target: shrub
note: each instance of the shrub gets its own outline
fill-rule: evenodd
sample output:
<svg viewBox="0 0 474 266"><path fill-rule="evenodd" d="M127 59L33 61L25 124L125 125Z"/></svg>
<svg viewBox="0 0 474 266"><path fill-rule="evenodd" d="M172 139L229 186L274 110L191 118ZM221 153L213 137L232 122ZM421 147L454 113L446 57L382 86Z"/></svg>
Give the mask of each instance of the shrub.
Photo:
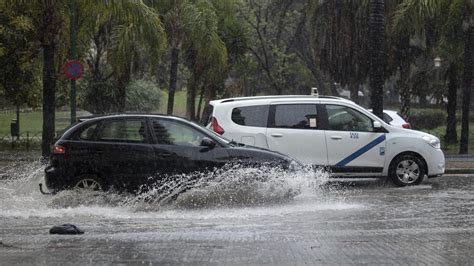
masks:
<svg viewBox="0 0 474 266"><path fill-rule="evenodd" d="M411 111L410 118L410 124L413 129L433 129L442 126L446 124L446 117L447 115L445 111L436 109L416 109Z"/></svg>
<svg viewBox="0 0 474 266"><path fill-rule="evenodd" d="M162 98L162 93L155 83L148 80L143 79L139 80L131 81L127 87L126 98L126 111L143 112L149 112L153 111L158 110L161 98Z"/></svg>

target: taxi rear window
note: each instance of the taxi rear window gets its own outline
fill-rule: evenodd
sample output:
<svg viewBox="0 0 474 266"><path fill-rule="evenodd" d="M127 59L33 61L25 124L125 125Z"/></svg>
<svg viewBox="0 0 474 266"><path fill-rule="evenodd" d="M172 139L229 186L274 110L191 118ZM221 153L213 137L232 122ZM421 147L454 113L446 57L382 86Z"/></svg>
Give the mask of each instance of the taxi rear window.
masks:
<svg viewBox="0 0 474 266"><path fill-rule="evenodd" d="M231 118L233 122L239 125L257 127L266 127L268 118L269 106L267 105L259 105L257 106L252 106L238 107L233 109L232 112Z"/></svg>

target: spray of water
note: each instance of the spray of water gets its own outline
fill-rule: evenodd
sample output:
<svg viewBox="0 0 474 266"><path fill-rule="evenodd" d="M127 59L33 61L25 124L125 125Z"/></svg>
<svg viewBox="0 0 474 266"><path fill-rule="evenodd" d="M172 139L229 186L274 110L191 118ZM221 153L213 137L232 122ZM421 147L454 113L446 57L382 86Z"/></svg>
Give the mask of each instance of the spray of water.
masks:
<svg viewBox="0 0 474 266"><path fill-rule="evenodd" d="M112 191L106 192L69 190L61 192L53 196L46 196L39 193L38 184L43 182L44 172L44 166L38 161L10 168L2 173L0 183L0 216L17 217L40 217L99 216L118 218L128 218L166 215L178 212L182 215L194 212L202 213L202 210L213 211L232 208L237 211L248 208L260 208L258 213L262 212L262 208L268 210L291 204L287 211L296 211L295 202L307 209L315 209L314 201L325 208L344 208L349 207L337 205L344 201L344 193L322 186L329 179L329 174L323 170L301 169L297 171L287 171L283 169L268 166L254 167L244 167L240 165L231 165L211 172L169 176L150 186L143 187L141 192L137 194L117 193ZM307 202L312 202L310 207Z"/></svg>
<svg viewBox="0 0 474 266"><path fill-rule="evenodd" d="M277 167L265 165L258 167L244 167L238 164L229 166L206 173L197 173L185 175L170 176L151 186L147 186L144 192L136 196L127 199L124 204L142 210L156 210L163 207L184 208L230 207L249 206L255 206L267 204L277 204L286 202L300 195L312 195L318 192L318 188L327 181L329 174L321 170L301 169L297 171L288 171Z"/></svg>

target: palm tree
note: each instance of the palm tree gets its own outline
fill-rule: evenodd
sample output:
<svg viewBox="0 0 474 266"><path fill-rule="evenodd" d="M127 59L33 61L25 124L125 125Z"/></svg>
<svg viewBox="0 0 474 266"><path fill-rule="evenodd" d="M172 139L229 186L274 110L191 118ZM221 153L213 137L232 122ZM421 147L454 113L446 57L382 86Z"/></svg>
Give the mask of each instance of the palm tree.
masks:
<svg viewBox="0 0 474 266"><path fill-rule="evenodd" d="M371 106L375 115L379 116L381 119L383 116L383 87L385 79L384 68L385 70L385 52L384 48L385 32L385 5L384 0L370 0L369 31L369 38L370 60L370 77L371 99Z"/></svg>
<svg viewBox="0 0 474 266"><path fill-rule="evenodd" d="M184 42L191 30L193 25L192 24L196 15L195 10L193 7L193 3L189 0L161 0L152 5L161 15L167 36L168 42L168 47L170 55L170 66L168 95L167 114L169 115L173 114L174 104L174 98L177 85L180 53Z"/></svg>
<svg viewBox="0 0 474 266"><path fill-rule="evenodd" d="M461 137L459 153L462 154L468 154L469 128L470 99L471 95L472 83L474 67L474 13L473 15L474 7L473 0L467 2L463 9L464 11L464 17L463 21L466 29L465 31L464 52L464 61L463 84L462 118L461 123Z"/></svg>
<svg viewBox="0 0 474 266"><path fill-rule="evenodd" d="M413 70L412 66L419 56L431 57L435 46L435 33L432 29L433 25L440 24L438 13L442 4L439 0L431 1L403 0L397 7L393 19L394 26L392 32L395 38L399 38L396 47L396 61L399 69L398 70L400 74L399 89L401 101L400 104L400 112L405 119L409 120L410 108L410 99L412 94L411 87L409 83ZM417 47L410 44L410 39L422 39L426 47ZM431 61L429 59L420 61ZM453 87L456 82L452 82Z"/></svg>
<svg viewBox="0 0 474 266"><path fill-rule="evenodd" d="M55 64L57 53L57 49L66 18L69 13L69 0L47 0L39 1L9 0L9 4L20 4L25 6L25 10L30 11L26 15L30 17L36 27L37 37L41 47L43 58L43 120L42 145L42 154L44 158L50 155L50 145L52 144L55 132L55 113L56 69ZM158 15L153 12L141 1L118 1L114 2L106 1L90 1L80 1L80 7L89 18L95 19L99 18L104 19L115 17L116 18L125 18L129 19L131 24L138 25L153 25L155 29L159 29L161 26ZM100 14L99 16L89 15L91 14Z"/></svg>

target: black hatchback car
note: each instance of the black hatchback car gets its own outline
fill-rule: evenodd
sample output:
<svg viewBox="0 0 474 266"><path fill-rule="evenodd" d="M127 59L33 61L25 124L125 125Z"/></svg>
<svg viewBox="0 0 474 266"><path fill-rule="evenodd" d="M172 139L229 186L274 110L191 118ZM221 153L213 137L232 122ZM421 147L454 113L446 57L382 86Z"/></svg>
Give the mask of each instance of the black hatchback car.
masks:
<svg viewBox="0 0 474 266"><path fill-rule="evenodd" d="M45 181L48 189L54 191L72 188L85 188L99 190L105 190L113 188L119 191L137 191L141 186L169 176L206 171L222 167L228 163L237 162L248 165L270 164L286 168L301 164L286 155L259 148L239 145L231 141L226 140L203 128L198 125L181 118L158 115L139 115L125 114L96 117L85 120L71 127L57 140L53 147L50 163L45 170Z"/></svg>

